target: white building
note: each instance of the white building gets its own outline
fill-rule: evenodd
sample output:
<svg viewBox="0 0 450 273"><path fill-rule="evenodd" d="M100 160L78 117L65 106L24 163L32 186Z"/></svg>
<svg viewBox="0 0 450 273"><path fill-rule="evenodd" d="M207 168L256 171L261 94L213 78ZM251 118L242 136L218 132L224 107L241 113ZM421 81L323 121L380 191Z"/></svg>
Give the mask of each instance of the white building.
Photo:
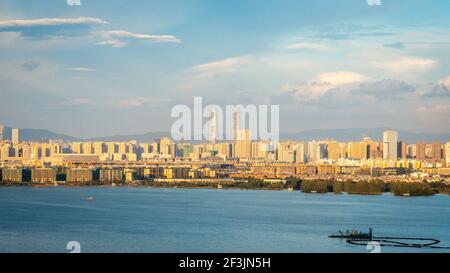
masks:
<svg viewBox="0 0 450 273"><path fill-rule="evenodd" d="M398 155L397 157L398 132L396 131L385 131L383 134L383 159L386 160L397 160Z"/></svg>

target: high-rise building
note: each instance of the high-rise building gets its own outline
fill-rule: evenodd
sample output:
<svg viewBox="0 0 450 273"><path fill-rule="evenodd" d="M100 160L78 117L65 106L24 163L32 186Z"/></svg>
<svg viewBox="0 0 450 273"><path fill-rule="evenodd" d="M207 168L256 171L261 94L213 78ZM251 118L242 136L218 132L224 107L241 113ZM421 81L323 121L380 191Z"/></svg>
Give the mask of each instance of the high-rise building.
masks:
<svg viewBox="0 0 450 273"><path fill-rule="evenodd" d="M410 158L415 158L416 156L416 144L410 144L408 145L407 146L407 157Z"/></svg>
<svg viewBox="0 0 450 273"><path fill-rule="evenodd" d="M341 158L343 157L340 143L339 143L335 141L329 141L327 147L327 153L328 157L326 157L330 160L337 161Z"/></svg>
<svg viewBox="0 0 450 273"><path fill-rule="evenodd" d="M433 160L438 161L442 160L442 152L441 143L438 141L436 141L432 143L431 150L431 157Z"/></svg>
<svg viewBox="0 0 450 273"><path fill-rule="evenodd" d="M233 136L233 140L236 141L238 140L238 136L240 129L241 131L241 126L240 113L239 109L235 109L233 112L233 130L232 132Z"/></svg>
<svg viewBox="0 0 450 273"><path fill-rule="evenodd" d="M447 166L450 166L450 142L447 142L445 146L445 150L446 162Z"/></svg>
<svg viewBox="0 0 450 273"><path fill-rule="evenodd" d="M239 130L237 135L237 139L235 149L235 156L238 158L250 158L251 156L251 137L250 130Z"/></svg>
<svg viewBox="0 0 450 273"><path fill-rule="evenodd" d="M396 160L398 155L397 151L398 139L398 132L396 131L385 131L383 134L383 159L386 160Z"/></svg>
<svg viewBox="0 0 450 273"><path fill-rule="evenodd" d="M420 141L416 143L416 160L421 161L425 161L426 157L426 143L424 141Z"/></svg>
<svg viewBox="0 0 450 273"><path fill-rule="evenodd" d="M366 159L368 158L367 153L367 143L364 141L360 142L351 142L349 143L347 148L348 152L348 158L350 159L357 160Z"/></svg>
<svg viewBox="0 0 450 273"><path fill-rule="evenodd" d="M210 112L209 121L209 128L208 137L210 142L214 144L217 140L217 113L215 110L211 110Z"/></svg>
<svg viewBox="0 0 450 273"><path fill-rule="evenodd" d="M4 141L5 139L5 127L2 125L0 125L0 142Z"/></svg>
<svg viewBox="0 0 450 273"><path fill-rule="evenodd" d="M299 163L306 163L307 161L307 156L306 158L307 150L307 144L304 142L300 142L296 144L295 148L295 152L296 162Z"/></svg>
<svg viewBox="0 0 450 273"><path fill-rule="evenodd" d="M20 135L19 135L20 133L18 128L14 128L13 130L12 128L12 142L15 146L15 144L19 144L20 142Z"/></svg>
<svg viewBox="0 0 450 273"><path fill-rule="evenodd" d="M167 158L171 158L175 157L176 151L176 144L172 142L172 140L171 139L167 137L164 137L158 140L159 146L159 153L162 157Z"/></svg>
<svg viewBox="0 0 450 273"><path fill-rule="evenodd" d="M407 158L407 146L405 141L399 141L397 147L397 158L404 160L408 159Z"/></svg>

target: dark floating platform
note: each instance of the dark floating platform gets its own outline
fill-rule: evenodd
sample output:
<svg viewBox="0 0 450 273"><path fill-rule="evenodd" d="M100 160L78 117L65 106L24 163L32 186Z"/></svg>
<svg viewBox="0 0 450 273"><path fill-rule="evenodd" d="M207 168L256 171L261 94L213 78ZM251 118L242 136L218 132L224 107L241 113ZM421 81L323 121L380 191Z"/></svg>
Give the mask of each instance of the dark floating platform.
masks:
<svg viewBox="0 0 450 273"><path fill-rule="evenodd" d="M379 243L380 246L389 247L396 247L419 248L446 249L450 249L450 247L438 246L440 240L435 239L431 238L413 237L395 237L373 236L373 231L370 227L368 233L361 232L354 230L348 230L345 232L340 231L336 234L328 236L331 238L346 239L346 242L349 244L361 246L367 246L368 243L375 242Z"/></svg>

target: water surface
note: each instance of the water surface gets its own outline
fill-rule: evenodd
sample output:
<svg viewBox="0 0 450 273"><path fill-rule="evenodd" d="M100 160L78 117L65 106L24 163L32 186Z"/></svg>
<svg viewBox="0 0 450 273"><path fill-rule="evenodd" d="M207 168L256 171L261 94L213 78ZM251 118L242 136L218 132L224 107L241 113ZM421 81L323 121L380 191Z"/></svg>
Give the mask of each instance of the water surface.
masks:
<svg viewBox="0 0 450 273"><path fill-rule="evenodd" d="M395 197L390 194L371 196L324 194L305 194L301 192L185 189L123 188L99 188L95 187L67 188L0 187L0 252L67 252L66 245L68 241L79 241L83 252L368 252L365 247L350 245L339 239L330 239L326 237L341 229L355 228L366 231L371 225L377 235L412 237L431 237L442 240L442 245L450 245L450 196L438 195L430 197ZM417 252L450 251L443 250L392 248L383 248L382 252ZM86 200L89 196L95 197L92 201Z"/></svg>

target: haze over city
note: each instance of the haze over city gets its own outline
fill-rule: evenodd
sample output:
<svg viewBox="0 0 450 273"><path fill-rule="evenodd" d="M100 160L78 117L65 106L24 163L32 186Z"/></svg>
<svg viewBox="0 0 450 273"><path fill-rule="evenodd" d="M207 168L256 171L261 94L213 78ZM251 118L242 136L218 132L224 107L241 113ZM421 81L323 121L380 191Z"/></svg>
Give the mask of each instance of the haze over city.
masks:
<svg viewBox="0 0 450 273"><path fill-rule="evenodd" d="M448 134L450 119L450 53L448 12L450 5L449 1L383 1L382 6L369 6L365 0L337 1L149 1L82 1L80 6L70 6L64 1L15 1L5 0L0 2L0 124L21 128L42 128L79 137L92 137L117 134L132 134L148 132L168 132L173 121L170 116L170 108L179 103L190 105L194 96L203 96L205 103L226 104L280 104L280 133L291 133L311 129L360 128L390 127L414 132Z"/></svg>

